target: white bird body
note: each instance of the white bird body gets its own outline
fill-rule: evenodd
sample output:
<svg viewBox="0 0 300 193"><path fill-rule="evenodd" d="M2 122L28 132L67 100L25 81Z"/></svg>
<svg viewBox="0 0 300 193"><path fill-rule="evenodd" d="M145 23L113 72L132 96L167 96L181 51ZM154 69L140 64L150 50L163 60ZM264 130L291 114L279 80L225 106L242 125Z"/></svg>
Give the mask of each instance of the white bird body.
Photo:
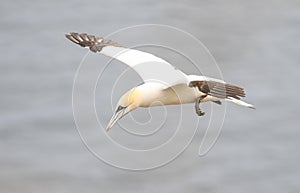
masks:
<svg viewBox="0 0 300 193"><path fill-rule="evenodd" d="M164 105L174 105L179 104L194 103L197 97L201 96L201 93L195 88L188 87L186 84L178 84L171 87L165 88L165 85L160 83L151 82L147 82L134 88L135 92L139 93L140 98L141 102L140 101L139 107L161 106Z"/></svg>
<svg viewBox="0 0 300 193"><path fill-rule="evenodd" d="M216 79L204 76L194 75L188 75L177 69L165 60L152 54L133 49L126 48L113 41L91 35L74 33L70 33L65 36L73 42L89 49L94 52L98 52L118 60L126 64L137 72L141 76L145 83L131 89L122 96L117 104L116 111L109 123L106 129L108 131L117 121L128 113L139 107L146 107L168 105L174 105L191 103L195 103L196 112L200 117L205 113L200 111L199 103L211 101L221 104L220 100L224 99L245 107L254 108L254 106L239 99L246 96L243 88L225 83L223 80Z"/></svg>
<svg viewBox="0 0 300 193"><path fill-rule="evenodd" d="M143 84L142 84L134 88L130 91L133 92L138 93L136 99L136 100L140 100L139 103L139 107L146 107L157 106L172 105L183 104L194 103L196 99L202 96L205 96L206 94L201 92L197 88L193 87L189 87L185 84L177 84L171 87L165 88L166 86L164 84L153 82L148 82ZM203 101L203 102L212 101L219 101L220 99L215 97L209 96L211 97L206 97Z"/></svg>

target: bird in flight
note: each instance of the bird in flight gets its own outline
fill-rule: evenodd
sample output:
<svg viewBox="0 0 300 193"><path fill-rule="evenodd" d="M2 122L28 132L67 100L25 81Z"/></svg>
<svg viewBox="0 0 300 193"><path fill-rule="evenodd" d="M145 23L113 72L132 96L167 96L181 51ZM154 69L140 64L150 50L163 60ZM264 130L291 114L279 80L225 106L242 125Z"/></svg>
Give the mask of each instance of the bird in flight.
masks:
<svg viewBox="0 0 300 193"><path fill-rule="evenodd" d="M106 131L112 128L116 122L130 112L139 107L146 107L168 105L175 105L180 104L195 103L195 111L198 116L202 116L205 114L200 108L200 103L206 102L210 101L222 105L221 100L226 100L245 107L254 108L254 106L241 100L241 97L245 97L244 89L238 86L228 84L222 80L198 75L188 75L177 69L165 60L155 55L134 49L127 48L114 41L91 35L84 33L72 33L64 35L71 41L96 53L98 52L107 56L111 57L124 63L135 70L140 75L144 82L144 83L129 90L120 98L116 107L115 112L107 126Z"/></svg>

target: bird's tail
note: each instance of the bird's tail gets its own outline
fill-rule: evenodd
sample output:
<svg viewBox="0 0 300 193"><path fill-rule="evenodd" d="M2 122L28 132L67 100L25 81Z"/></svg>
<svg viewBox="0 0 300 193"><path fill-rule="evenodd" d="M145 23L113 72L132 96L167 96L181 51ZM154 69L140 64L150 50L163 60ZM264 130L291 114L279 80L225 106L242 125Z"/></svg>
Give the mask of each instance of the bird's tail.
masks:
<svg viewBox="0 0 300 193"><path fill-rule="evenodd" d="M234 97L229 97L224 100L226 100L237 104L243 106L248 107L254 109L256 108L251 104L249 104L239 99L233 98Z"/></svg>

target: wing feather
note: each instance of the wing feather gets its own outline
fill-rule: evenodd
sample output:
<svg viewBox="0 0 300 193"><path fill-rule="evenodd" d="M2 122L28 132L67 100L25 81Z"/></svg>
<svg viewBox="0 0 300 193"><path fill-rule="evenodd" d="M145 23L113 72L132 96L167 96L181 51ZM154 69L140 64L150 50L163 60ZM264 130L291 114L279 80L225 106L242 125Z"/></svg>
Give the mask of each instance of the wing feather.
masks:
<svg viewBox="0 0 300 193"><path fill-rule="evenodd" d="M228 98L231 97L236 99L240 99L240 97L245 97L245 93L243 88L233 85L221 82L222 81L204 80L194 80L190 82L189 86L192 87L198 87L199 91L200 91L208 95L222 99Z"/></svg>
<svg viewBox="0 0 300 193"><path fill-rule="evenodd" d="M158 81L165 84L167 88L168 87L176 84L183 83L188 83L187 77L188 76L181 71L177 69L165 60L156 56L152 54L137 50L124 47L118 43L111 40L105 39L101 37L96 37L85 33L79 34L80 33L71 32L70 34L66 34L66 37L73 42L83 47L89 48L93 52L98 52L100 53L118 60L126 64L137 72L145 82L150 81Z"/></svg>

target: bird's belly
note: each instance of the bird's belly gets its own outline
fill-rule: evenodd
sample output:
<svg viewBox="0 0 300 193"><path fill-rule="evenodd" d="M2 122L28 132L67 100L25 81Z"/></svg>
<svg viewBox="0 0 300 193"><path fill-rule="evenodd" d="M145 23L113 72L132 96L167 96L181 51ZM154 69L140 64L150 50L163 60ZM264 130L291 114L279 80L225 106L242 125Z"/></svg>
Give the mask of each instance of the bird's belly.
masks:
<svg viewBox="0 0 300 193"><path fill-rule="evenodd" d="M157 96L156 99L152 102L151 106L155 106L172 105L181 104L194 103L198 97L202 95L196 88L191 88L184 84L179 84L181 85L176 85L170 88L166 89Z"/></svg>

